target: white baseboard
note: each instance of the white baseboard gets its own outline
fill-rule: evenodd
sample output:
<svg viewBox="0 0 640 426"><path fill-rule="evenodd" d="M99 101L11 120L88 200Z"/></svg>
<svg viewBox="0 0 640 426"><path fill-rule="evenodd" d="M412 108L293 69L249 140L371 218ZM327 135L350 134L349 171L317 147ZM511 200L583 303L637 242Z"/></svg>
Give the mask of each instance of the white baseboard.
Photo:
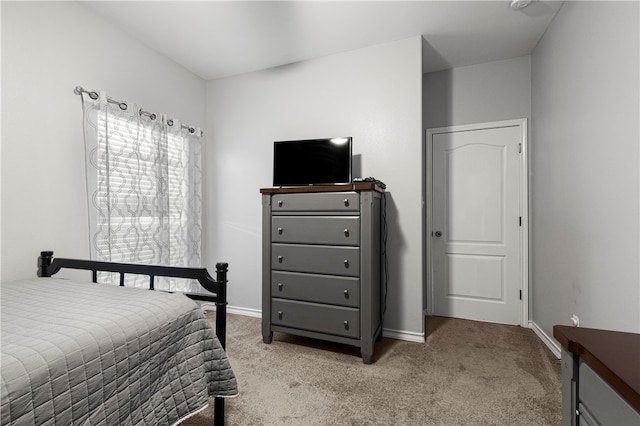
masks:
<svg viewBox="0 0 640 426"><path fill-rule="evenodd" d="M421 343L425 343L425 334L421 333L389 329L383 329L383 337L412 342ZM560 348L555 341L551 338L534 322L530 321L529 326L534 332L552 352L559 360L561 357L561 352ZM261 310L241 307L227 306L227 312L229 313L248 316L250 317L261 318ZM215 305L207 303L201 303L202 309L215 311Z"/></svg>
<svg viewBox="0 0 640 426"><path fill-rule="evenodd" d="M383 329L382 335L385 337L406 341L421 343L425 343L425 337L424 333L411 332L407 331L387 329Z"/></svg>
<svg viewBox="0 0 640 426"><path fill-rule="evenodd" d="M258 318L261 318L261 310L232 306L227 306L227 313L241 315ZM204 302L200 304L203 310L212 311L216 310L215 304L211 303Z"/></svg>
<svg viewBox="0 0 640 426"><path fill-rule="evenodd" d="M530 320L529 325L534 332L542 341L552 352L559 360L561 357L561 350L557 343L549 336L534 322Z"/></svg>
<svg viewBox="0 0 640 426"><path fill-rule="evenodd" d="M228 313L241 315L258 318L261 318L262 316L261 310L239 307L232 306L228 306L227 311Z"/></svg>
<svg viewBox="0 0 640 426"><path fill-rule="evenodd" d="M387 329L383 329L382 336L412 342L425 343L425 338L424 333L419 333L406 331ZM261 318L261 310L232 306L227 306L227 313L241 315L258 318ZM215 305L210 303L201 303L201 307L205 310L215 311Z"/></svg>

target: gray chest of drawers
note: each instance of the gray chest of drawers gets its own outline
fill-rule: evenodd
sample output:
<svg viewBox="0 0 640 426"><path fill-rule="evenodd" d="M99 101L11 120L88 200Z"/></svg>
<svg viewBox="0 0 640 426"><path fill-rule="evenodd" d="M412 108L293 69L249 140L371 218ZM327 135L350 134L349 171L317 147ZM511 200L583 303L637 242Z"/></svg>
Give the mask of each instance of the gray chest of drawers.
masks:
<svg viewBox="0 0 640 426"><path fill-rule="evenodd" d="M262 331L264 343L271 343L274 331L304 336L348 344L360 347L363 361L368 364L372 362L375 341L382 333L381 278L382 269L381 252L381 225L382 189L367 184L320 188L262 189L263 223Z"/></svg>

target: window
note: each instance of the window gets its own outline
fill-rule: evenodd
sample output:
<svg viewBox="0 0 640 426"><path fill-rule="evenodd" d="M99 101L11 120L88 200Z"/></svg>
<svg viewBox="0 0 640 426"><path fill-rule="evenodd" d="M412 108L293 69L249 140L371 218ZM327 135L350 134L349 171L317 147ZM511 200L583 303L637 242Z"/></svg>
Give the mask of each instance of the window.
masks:
<svg viewBox="0 0 640 426"><path fill-rule="evenodd" d="M92 198L93 210L89 215L96 219L91 234L91 243L95 259L108 261L183 266L200 266L201 218L201 183L200 142L197 138L182 132L178 122L176 131L163 117L153 120L141 114L132 115L110 110L97 111L96 122L97 138L95 152L91 157L97 172L95 187ZM133 277L128 277L127 285L144 285ZM113 279L108 273L100 276L100 281L109 281ZM160 283L159 288L166 287Z"/></svg>

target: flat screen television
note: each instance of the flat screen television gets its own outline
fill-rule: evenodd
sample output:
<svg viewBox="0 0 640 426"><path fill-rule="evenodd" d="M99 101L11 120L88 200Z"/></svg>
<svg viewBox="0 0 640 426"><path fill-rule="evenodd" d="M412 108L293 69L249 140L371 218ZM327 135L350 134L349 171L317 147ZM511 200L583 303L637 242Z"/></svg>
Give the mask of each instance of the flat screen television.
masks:
<svg viewBox="0 0 640 426"><path fill-rule="evenodd" d="M274 142L273 171L273 186L297 186L351 184L352 174L352 137L342 137L340 138L331 138L302 140L280 141Z"/></svg>

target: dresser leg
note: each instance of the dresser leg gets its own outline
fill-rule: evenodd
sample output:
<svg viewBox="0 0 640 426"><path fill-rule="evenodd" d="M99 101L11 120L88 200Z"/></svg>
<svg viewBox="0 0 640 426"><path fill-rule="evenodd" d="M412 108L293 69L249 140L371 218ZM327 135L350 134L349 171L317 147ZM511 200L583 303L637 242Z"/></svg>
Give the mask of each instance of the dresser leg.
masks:
<svg viewBox="0 0 640 426"><path fill-rule="evenodd" d="M265 344L269 344L272 343L273 332L264 333L263 331L263 341Z"/></svg>
<svg viewBox="0 0 640 426"><path fill-rule="evenodd" d="M364 365L365 364L372 364L373 362L373 354L371 353L362 353L362 357Z"/></svg>

